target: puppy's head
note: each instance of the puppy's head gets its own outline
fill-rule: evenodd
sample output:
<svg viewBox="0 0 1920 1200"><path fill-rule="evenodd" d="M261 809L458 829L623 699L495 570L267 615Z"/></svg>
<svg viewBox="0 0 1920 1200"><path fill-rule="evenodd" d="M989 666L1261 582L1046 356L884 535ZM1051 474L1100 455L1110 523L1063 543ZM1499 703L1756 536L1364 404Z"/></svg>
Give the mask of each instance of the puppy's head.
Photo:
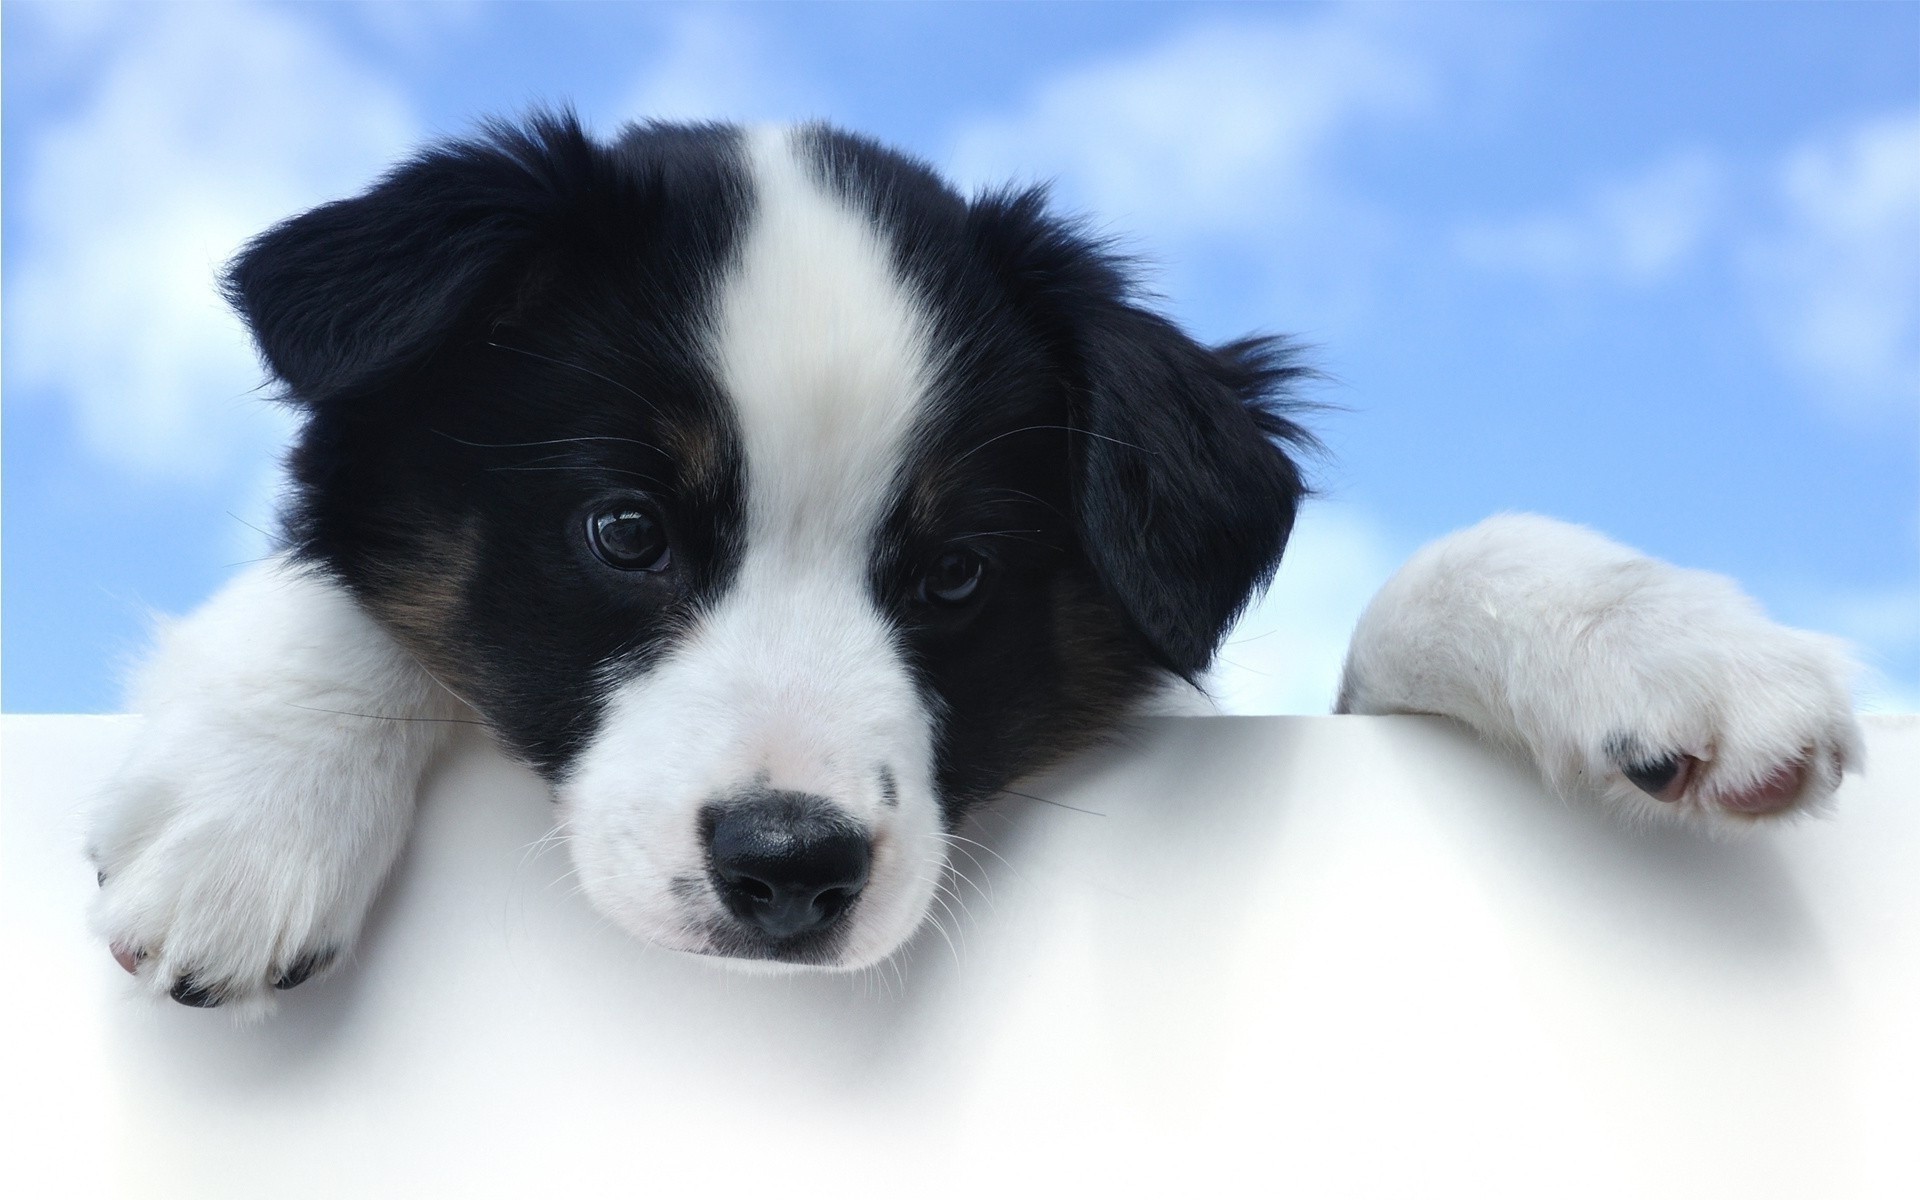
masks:
<svg viewBox="0 0 1920 1200"><path fill-rule="evenodd" d="M287 522L296 553L329 569L514 751L552 780L587 896L624 927L671 948L740 958L849 968L877 961L922 922L946 860L944 836L965 810L1018 776L1096 737L1169 676L1193 677L1280 557L1301 492L1281 393L1294 371L1270 341L1205 348L1135 302L1123 264L1047 212L1035 192L963 199L918 163L828 129L641 126L602 146L563 116L426 151L359 197L320 207L261 236L232 265L228 292L307 420L292 461L298 495Z"/></svg>

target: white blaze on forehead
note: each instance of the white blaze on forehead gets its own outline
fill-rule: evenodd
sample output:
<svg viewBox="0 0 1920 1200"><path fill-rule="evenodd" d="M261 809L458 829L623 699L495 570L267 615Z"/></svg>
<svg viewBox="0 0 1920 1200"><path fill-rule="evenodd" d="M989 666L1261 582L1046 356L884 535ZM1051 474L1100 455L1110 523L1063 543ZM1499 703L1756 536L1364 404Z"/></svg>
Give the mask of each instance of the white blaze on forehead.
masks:
<svg viewBox="0 0 1920 1200"><path fill-rule="evenodd" d="M932 374L927 323L912 293L893 271L890 249L879 230L820 180L787 130L759 130L748 136L747 156L757 203L735 269L722 287L714 342L722 380L736 407L747 463L750 546L795 537L816 552L835 542L837 549L865 552L863 534L876 526L894 482L902 445L924 398Z"/></svg>
<svg viewBox="0 0 1920 1200"><path fill-rule="evenodd" d="M931 378L926 323L910 290L895 275L885 235L819 177L791 132L765 129L748 136L746 153L756 201L735 267L721 287L713 346L720 377L735 410L745 458L745 550L738 575L682 648L682 656L701 663L733 709L731 725L744 761L718 766L762 771L776 785L833 794L853 762L870 775L878 765L925 755L925 718L902 729L901 718L920 709L910 675L870 594L868 561L896 484L905 443ZM891 767L918 775L918 763Z"/></svg>

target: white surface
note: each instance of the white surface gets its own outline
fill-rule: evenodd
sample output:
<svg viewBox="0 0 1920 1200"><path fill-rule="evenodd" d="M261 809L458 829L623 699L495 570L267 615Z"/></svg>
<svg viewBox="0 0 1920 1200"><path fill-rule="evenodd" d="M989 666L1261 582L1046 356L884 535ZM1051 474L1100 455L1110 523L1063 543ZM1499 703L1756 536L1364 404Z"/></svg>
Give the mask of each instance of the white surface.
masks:
<svg viewBox="0 0 1920 1200"><path fill-rule="evenodd" d="M1670 830L1637 832L1542 796L1537 783L1442 720L1408 718L1172 718L1027 790L1091 814L1012 797L967 832L989 846L955 887L967 912L918 937L902 960L864 975L756 978L639 945L605 928L571 892L561 848L538 845L550 814L538 782L470 746L434 777L414 844L352 968L294 991L268 1024L237 1028L221 1013L139 1001L81 921L93 877L79 854L87 793L127 745L132 718L0 718L0 952L5 958L3 1166L13 1195L276 1196L609 1194L786 1196L1279 1192L1303 1196L1912 1197L1920 1188L1920 717L1869 721L1869 775L1843 788L1836 817L1722 845Z"/></svg>

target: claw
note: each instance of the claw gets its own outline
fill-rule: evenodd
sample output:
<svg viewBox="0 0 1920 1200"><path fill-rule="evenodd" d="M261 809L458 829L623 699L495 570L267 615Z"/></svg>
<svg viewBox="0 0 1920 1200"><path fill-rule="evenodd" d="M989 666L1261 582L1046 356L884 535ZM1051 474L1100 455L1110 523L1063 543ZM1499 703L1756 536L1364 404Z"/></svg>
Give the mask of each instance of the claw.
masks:
<svg viewBox="0 0 1920 1200"><path fill-rule="evenodd" d="M174 985L169 994L172 999L183 1005L198 1008L218 1007L226 999L223 993L209 986L200 984L193 976L184 976Z"/></svg>
<svg viewBox="0 0 1920 1200"><path fill-rule="evenodd" d="M278 990L286 990L299 985L330 964L336 955L336 951L329 949L306 956L294 964L274 980L273 987Z"/></svg>

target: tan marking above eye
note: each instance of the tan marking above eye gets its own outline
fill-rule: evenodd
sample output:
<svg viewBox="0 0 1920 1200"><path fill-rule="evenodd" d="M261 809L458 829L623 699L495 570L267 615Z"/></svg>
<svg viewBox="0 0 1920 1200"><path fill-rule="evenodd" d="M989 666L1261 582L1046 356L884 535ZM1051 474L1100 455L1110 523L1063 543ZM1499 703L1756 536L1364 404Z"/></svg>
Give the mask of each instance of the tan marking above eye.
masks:
<svg viewBox="0 0 1920 1200"><path fill-rule="evenodd" d="M722 474L723 462L719 438L714 430L701 423L670 425L660 432L660 443L673 457L683 489L692 494L708 493L717 487Z"/></svg>

